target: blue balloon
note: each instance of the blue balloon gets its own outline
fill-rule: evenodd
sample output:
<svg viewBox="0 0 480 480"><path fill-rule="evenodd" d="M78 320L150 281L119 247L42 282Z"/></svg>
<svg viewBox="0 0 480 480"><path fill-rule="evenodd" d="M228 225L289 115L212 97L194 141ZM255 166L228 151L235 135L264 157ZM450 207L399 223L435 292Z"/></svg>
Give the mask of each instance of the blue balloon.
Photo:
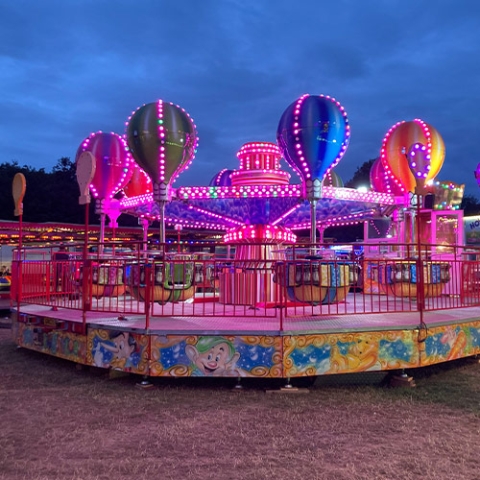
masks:
<svg viewBox="0 0 480 480"><path fill-rule="evenodd" d="M327 172L337 164L343 156L347 148L350 137L350 129L346 112L339 102L329 96L319 95L304 95L290 105L284 112L280 120L277 131L277 141L285 159L293 169L297 171L304 182L317 180L322 181Z"/></svg>

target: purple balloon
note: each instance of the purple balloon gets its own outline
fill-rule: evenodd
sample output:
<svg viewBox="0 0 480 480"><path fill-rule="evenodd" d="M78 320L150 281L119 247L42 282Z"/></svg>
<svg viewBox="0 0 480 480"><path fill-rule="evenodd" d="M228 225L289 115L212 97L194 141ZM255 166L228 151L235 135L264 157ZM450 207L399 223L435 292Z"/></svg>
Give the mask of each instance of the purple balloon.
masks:
<svg viewBox="0 0 480 480"><path fill-rule="evenodd" d="M209 184L211 186L230 186L232 185L231 176L232 172L233 174L233 170L225 169L223 169L217 174L213 177Z"/></svg>

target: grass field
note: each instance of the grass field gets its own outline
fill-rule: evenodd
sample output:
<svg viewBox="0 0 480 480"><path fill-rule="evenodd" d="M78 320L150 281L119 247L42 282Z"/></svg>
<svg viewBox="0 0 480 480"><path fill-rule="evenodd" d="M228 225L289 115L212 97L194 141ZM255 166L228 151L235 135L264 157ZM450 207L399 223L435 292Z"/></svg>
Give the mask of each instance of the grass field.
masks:
<svg viewBox="0 0 480 480"><path fill-rule="evenodd" d="M388 388L373 384L355 385L351 384L335 385L332 378L315 382L306 393L266 394L266 389L280 386L262 382L249 382L242 391L233 390L231 381L210 382L205 379L175 380L154 380L155 388L148 390L136 388L137 377L132 376L111 380L103 371L77 370L72 363L15 347L6 328L0 331L0 479L83 479L198 479L330 479L334 480L377 479L479 479L480 364L468 360L409 373L414 374L417 387L412 389Z"/></svg>

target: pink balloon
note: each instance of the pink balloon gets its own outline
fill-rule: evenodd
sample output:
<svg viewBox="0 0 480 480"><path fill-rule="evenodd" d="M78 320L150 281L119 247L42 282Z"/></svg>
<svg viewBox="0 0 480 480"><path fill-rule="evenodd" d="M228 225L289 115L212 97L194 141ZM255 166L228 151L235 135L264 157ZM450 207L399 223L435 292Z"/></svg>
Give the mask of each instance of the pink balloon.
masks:
<svg viewBox="0 0 480 480"><path fill-rule="evenodd" d="M94 156L96 163L95 174L90 185L91 192L96 199L104 199L111 200L128 182L132 175L134 162L124 138L115 133L106 133L99 132L93 133L82 142L77 152L76 161L82 152L88 151Z"/></svg>
<svg viewBox="0 0 480 480"><path fill-rule="evenodd" d="M378 192L385 193L389 193L398 196L402 195L406 193L406 191L400 183L396 183L392 177L388 175L382 162L379 157L373 164L370 171L370 182L373 189Z"/></svg>

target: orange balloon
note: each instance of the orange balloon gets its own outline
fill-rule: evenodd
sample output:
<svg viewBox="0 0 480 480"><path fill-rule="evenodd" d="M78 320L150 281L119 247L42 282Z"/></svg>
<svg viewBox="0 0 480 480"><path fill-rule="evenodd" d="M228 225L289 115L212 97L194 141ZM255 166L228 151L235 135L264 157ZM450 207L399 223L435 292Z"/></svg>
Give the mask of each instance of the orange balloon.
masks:
<svg viewBox="0 0 480 480"><path fill-rule="evenodd" d="M445 156L445 146L442 138L437 130L420 119L416 119L408 122L403 121L396 124L387 132L382 144L380 157L387 174L404 188L406 192L415 192L417 186L419 187L435 178L443 164ZM415 144L423 144L426 148L426 155L427 161L425 167L425 174L420 177L415 176L411 168L408 157L411 147Z"/></svg>

